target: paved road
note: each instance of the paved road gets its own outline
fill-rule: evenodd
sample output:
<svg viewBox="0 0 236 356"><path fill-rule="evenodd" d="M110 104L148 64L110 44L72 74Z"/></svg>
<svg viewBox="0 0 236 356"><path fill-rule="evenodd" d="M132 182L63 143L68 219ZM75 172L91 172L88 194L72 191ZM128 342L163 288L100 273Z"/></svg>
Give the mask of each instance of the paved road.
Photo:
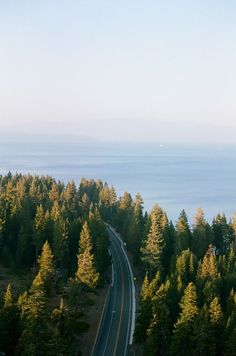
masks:
<svg viewBox="0 0 236 356"><path fill-rule="evenodd" d="M127 347L132 341L132 336L134 324L135 303L134 298L134 289L132 272L120 240L112 228L108 227L111 244L110 248L113 262L112 271L112 282L109 288L98 335L95 344L92 356L125 356L127 352Z"/></svg>

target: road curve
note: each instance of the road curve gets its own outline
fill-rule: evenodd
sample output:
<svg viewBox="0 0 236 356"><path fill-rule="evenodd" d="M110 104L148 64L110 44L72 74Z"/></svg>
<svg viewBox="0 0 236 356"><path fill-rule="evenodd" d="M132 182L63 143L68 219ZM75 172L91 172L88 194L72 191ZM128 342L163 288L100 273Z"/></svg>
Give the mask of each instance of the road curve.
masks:
<svg viewBox="0 0 236 356"><path fill-rule="evenodd" d="M107 225L107 227L110 239L110 249L113 263L112 266L112 281L109 288L97 336L92 353L92 356L126 356L128 345L132 343L132 339L133 335L135 318L135 295L132 271L126 254L123 247L123 243L112 227Z"/></svg>

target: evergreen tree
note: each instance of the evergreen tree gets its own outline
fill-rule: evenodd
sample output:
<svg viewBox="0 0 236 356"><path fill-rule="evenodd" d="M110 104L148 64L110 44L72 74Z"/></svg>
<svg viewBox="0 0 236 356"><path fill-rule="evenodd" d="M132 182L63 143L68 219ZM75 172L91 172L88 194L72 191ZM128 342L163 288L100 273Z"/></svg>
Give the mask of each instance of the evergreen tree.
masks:
<svg viewBox="0 0 236 356"><path fill-rule="evenodd" d="M87 222L85 222L82 229L80 237L79 246L78 263L78 267L76 275L79 281L91 288L95 288L98 283L99 278L99 274L96 271L94 265L94 257L92 251L92 242Z"/></svg>
<svg viewBox="0 0 236 356"><path fill-rule="evenodd" d="M233 236L233 243L234 251L236 251L236 211L233 215L231 224Z"/></svg>
<svg viewBox="0 0 236 356"><path fill-rule="evenodd" d="M209 353L207 354L221 356L223 353L223 348L224 340L222 336L223 336L223 315L219 299L218 297L215 297L210 304L209 311L208 310L209 318L209 327L208 331L209 337L208 342L209 340Z"/></svg>
<svg viewBox="0 0 236 356"><path fill-rule="evenodd" d="M233 289L231 289L227 302L226 314L227 316L227 322L225 330L225 355L227 356L236 355L236 294Z"/></svg>
<svg viewBox="0 0 236 356"><path fill-rule="evenodd" d="M39 258L39 270L38 275L36 278L36 282L34 283L38 283L41 284L41 281L47 293L51 291L53 285L53 281L55 277L55 268L53 255L49 244L47 240L43 246L41 255Z"/></svg>
<svg viewBox="0 0 236 356"><path fill-rule="evenodd" d="M106 227L101 218L99 211L96 208L93 214L92 211L89 215L89 229L93 238L92 244L93 242L94 258L94 262L96 270L100 275L101 279L103 280L107 278L107 269L111 262L111 259L108 252L109 243L109 239L108 234Z"/></svg>
<svg viewBox="0 0 236 356"><path fill-rule="evenodd" d="M194 280L195 274L196 263L196 259L192 252L188 249L189 250L185 250L177 257L175 271L177 277L178 285L178 291L182 291L183 287L185 289L188 283Z"/></svg>
<svg viewBox="0 0 236 356"><path fill-rule="evenodd" d="M48 313L46 306L46 301L45 294L43 290L40 285L36 285L34 284L30 291L30 295L27 299L26 305L24 305L23 324L23 331L19 340L17 347L17 354L24 356L30 355L35 356L39 356L47 354L47 345L49 341L50 337L48 326L48 322L49 318Z"/></svg>
<svg viewBox="0 0 236 356"><path fill-rule="evenodd" d="M148 336L145 345L145 353L148 355L167 355L170 337L170 326L169 311L167 303L167 296L166 285L162 284L155 295L152 300L152 318L149 329L148 328L147 334Z"/></svg>
<svg viewBox="0 0 236 356"><path fill-rule="evenodd" d="M144 245L141 249L142 257L143 262L149 270L151 276L158 270L161 272L163 269L163 257L165 245L164 235L164 231L165 227L168 222L165 214L162 209L158 207L154 207L154 208L151 214L151 227Z"/></svg>
<svg viewBox="0 0 236 356"><path fill-rule="evenodd" d="M35 217L34 222L34 236L33 241L35 246L36 252L36 262L38 259L38 254L43 245L45 236L44 237L45 224L46 224L44 211L41 203L37 208Z"/></svg>
<svg viewBox="0 0 236 356"><path fill-rule="evenodd" d="M217 268L216 257L215 255L211 253L208 253L204 256L203 261L200 265L198 271L198 277L205 280L211 279L210 280L218 279L217 278L219 275Z"/></svg>
<svg viewBox="0 0 236 356"><path fill-rule="evenodd" d="M80 234L79 245L79 254L80 254L84 253L87 248L90 252L92 249L92 242L89 227L87 222L86 220L83 226Z"/></svg>
<svg viewBox="0 0 236 356"><path fill-rule="evenodd" d="M193 355L193 351L196 345L196 341L193 333L194 327L199 311L197 304L197 299L196 288L191 281L186 288L180 304L181 312L179 317L175 325L174 334L172 340L170 354L173 355Z"/></svg>
<svg viewBox="0 0 236 356"><path fill-rule="evenodd" d="M191 245L191 234L188 222L187 216L184 210L183 210L180 215L176 225L176 237L175 250L175 254L178 255L182 252L180 251L187 250Z"/></svg>
<svg viewBox="0 0 236 356"><path fill-rule="evenodd" d="M149 285L149 292L151 297L155 297L154 296L158 290L160 286L161 282L161 275L159 271L158 271L154 277L151 281Z"/></svg>
<svg viewBox="0 0 236 356"><path fill-rule="evenodd" d="M59 265L61 269L65 268L64 269L69 267L69 232L68 230L69 226L69 222L68 220L64 220L61 218L55 222L54 227L53 245L53 249L56 261Z"/></svg>
<svg viewBox="0 0 236 356"><path fill-rule="evenodd" d="M136 324L135 332L134 336L136 343L141 343L145 341L147 337L147 332L152 316L152 305L151 296L150 285L147 274L146 274L144 279L142 285L140 293L139 306L138 314Z"/></svg>
<svg viewBox="0 0 236 356"><path fill-rule="evenodd" d="M208 251L204 257L202 262L199 263L199 265L197 273L197 283L199 290L199 294L201 302L202 303L204 301L208 303L216 296L220 295L219 294L221 279L218 269L216 257L212 251L211 246Z"/></svg>
<svg viewBox="0 0 236 356"><path fill-rule="evenodd" d="M226 216L224 214L222 215L218 214L213 220L212 228L213 232L213 242L217 249L218 253L222 254L228 252L233 236L232 231L230 227L227 222Z"/></svg>
<svg viewBox="0 0 236 356"><path fill-rule="evenodd" d="M15 303L12 298L11 286L9 284L6 290L4 298L4 305L0 312L0 350L5 352L7 356L8 355L13 355L17 343L20 335L20 327L19 312L17 307Z"/></svg>
<svg viewBox="0 0 236 356"><path fill-rule="evenodd" d="M199 208L195 217L195 223L193 227L192 242L192 249L195 254L198 258L201 258L206 254L208 247L212 242L213 237L211 229L208 223L206 222L203 211L201 208Z"/></svg>

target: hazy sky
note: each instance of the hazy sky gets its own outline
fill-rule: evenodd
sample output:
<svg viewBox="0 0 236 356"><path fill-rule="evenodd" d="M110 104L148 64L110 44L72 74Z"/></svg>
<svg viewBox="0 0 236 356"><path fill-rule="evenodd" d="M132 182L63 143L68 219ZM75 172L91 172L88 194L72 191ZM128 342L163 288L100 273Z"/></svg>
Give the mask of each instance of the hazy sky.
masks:
<svg viewBox="0 0 236 356"><path fill-rule="evenodd" d="M19 133L70 133L108 139L172 141L189 141L234 142L236 130L236 2L232 0L161 0L92 0L8 0L0 2L0 130L4 135L10 132Z"/></svg>

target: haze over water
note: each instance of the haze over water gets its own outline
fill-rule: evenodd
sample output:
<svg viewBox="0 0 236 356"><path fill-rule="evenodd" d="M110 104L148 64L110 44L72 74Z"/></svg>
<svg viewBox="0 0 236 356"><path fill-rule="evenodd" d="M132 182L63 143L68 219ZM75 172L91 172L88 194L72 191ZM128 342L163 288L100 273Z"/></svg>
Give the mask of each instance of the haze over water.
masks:
<svg viewBox="0 0 236 356"><path fill-rule="evenodd" d="M69 141L65 142L9 142L0 142L0 174L5 174L9 171L14 172L50 175L65 182L73 179L78 185L81 177L101 179L110 185L114 185L119 196L127 191L134 195L138 192L142 194L145 209L150 210L154 203L157 203L166 210L169 218L175 221L183 208L185 209L191 222L197 208L202 207L209 222L219 212L224 212L230 218L236 209L236 146L176 145L169 145L134 143L82 142Z"/></svg>

